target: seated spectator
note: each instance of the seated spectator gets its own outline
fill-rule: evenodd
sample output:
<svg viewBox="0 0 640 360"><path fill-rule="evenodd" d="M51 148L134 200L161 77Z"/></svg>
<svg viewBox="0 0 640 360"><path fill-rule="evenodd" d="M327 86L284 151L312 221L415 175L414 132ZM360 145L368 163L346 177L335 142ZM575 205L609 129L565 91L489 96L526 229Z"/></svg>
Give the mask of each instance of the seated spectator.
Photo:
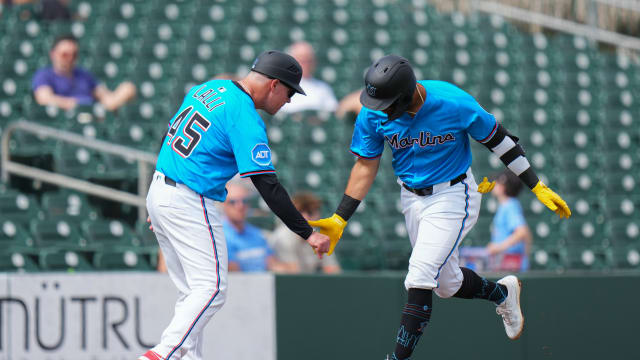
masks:
<svg viewBox="0 0 640 360"><path fill-rule="evenodd" d="M360 95L363 89L359 89L346 95L341 99L337 107L336 112L336 116L339 118L343 118L349 114L354 114L354 122L361 109L362 105L360 102Z"/></svg>
<svg viewBox="0 0 640 360"><path fill-rule="evenodd" d="M314 51L311 45L306 42L296 42L289 47L287 52L299 62L302 69L302 78L299 84L305 92L307 96L294 96L289 103L285 104L281 109L281 112L288 113L292 113L309 110L334 112L337 107L337 100L333 91L327 83L312 77L315 70L316 63Z"/></svg>
<svg viewBox="0 0 640 360"><path fill-rule="evenodd" d="M78 51L78 42L72 35L66 35L56 39L50 51L51 66L38 70L32 80L32 88L37 104L56 106L65 110L73 109L78 105L92 105L96 99L109 111L116 110L134 97L136 93L136 86L130 82L123 82L114 91L110 91L105 85L99 84L92 74L86 70L76 66Z"/></svg>
<svg viewBox="0 0 640 360"><path fill-rule="evenodd" d="M291 273L312 273L321 271L327 274L332 274L339 273L341 270L335 254L319 259L315 253L301 237L294 233L281 223L269 237L271 247L274 249L276 258L281 262L282 272ZM293 196L292 200L295 206L307 221L316 220L320 219L320 214L321 200L311 193L302 192Z"/></svg>
<svg viewBox="0 0 640 360"><path fill-rule="evenodd" d="M223 228L226 240L228 253L228 271L240 271L251 272L272 270L276 271L280 269L279 263L273 255L273 251L268 245L260 229L250 224L246 221L248 209L249 189L242 183L238 181L227 183L227 197L223 206L223 210L226 217L223 221Z"/></svg>
<svg viewBox="0 0 640 360"><path fill-rule="evenodd" d="M524 217L522 209L517 197L522 187L522 183L517 176L507 169L497 177L495 186L492 191L492 195L496 197L499 205L492 223L491 240L486 249L490 258L489 269L493 271L527 271L529 267L529 254L532 237Z"/></svg>

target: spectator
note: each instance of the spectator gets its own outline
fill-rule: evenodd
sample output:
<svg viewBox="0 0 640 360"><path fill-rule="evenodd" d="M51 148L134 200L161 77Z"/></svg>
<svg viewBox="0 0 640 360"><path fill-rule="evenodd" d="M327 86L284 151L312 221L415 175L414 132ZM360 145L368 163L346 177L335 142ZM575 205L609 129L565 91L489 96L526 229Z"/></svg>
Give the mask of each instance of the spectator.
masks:
<svg viewBox="0 0 640 360"><path fill-rule="evenodd" d="M315 255L313 249L300 237L287 228L284 224L280 224L274 231L269 238L270 244L274 250L276 258L281 262L283 272L292 273L310 273L321 271L327 274L334 274L341 271L340 267L335 255L331 256L326 256L320 259ZM307 221L320 219L320 213L321 201L314 194L303 192L293 196L292 200L295 206Z"/></svg>
<svg viewBox="0 0 640 360"><path fill-rule="evenodd" d="M314 51L311 45L306 42L296 42L289 47L288 53L296 59L302 68L302 78L299 84L305 92L307 96L301 96L293 97L290 103L286 104L282 107L281 112L288 113L298 112L307 110L326 111L334 112L337 107L337 100L333 91L328 84L320 80L312 77L315 70L316 62Z"/></svg>
<svg viewBox="0 0 640 360"><path fill-rule="evenodd" d="M491 240L486 249L490 257L489 268L494 271L527 271L529 267L528 257L532 238L524 217L522 209L517 197L522 187L522 181L508 169L496 178L496 184L492 191L499 204L492 223Z"/></svg>
<svg viewBox="0 0 640 360"><path fill-rule="evenodd" d="M52 105L67 110L72 109L79 105L91 105L96 99L109 111L116 110L134 97L136 93L136 86L130 82L123 82L112 92L106 86L99 84L91 73L84 69L75 66L78 53L78 42L72 35L65 35L56 39L50 51L51 66L38 70L32 80L32 87L36 101L41 105Z"/></svg>
<svg viewBox="0 0 640 360"><path fill-rule="evenodd" d="M277 271L281 269L280 265L273 255L273 251L268 245L266 240L262 234L260 229L250 224L246 220L249 207L248 205L249 191L240 181L235 182L231 181L227 186L228 195L222 207L227 218L223 221L223 229L227 243L228 257L228 271L240 271L251 272L272 270Z"/></svg>
<svg viewBox="0 0 640 360"><path fill-rule="evenodd" d="M359 113L363 105L360 102L360 96L362 89L359 89L346 95L341 99L337 107L336 112L336 116L339 118L344 118L348 114L353 114L353 120L355 123L355 118Z"/></svg>

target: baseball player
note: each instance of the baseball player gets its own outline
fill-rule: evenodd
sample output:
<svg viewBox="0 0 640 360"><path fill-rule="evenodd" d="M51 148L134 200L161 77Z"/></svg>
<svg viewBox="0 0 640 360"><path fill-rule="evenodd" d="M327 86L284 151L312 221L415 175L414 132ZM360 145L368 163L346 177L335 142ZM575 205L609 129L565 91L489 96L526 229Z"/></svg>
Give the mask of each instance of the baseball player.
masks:
<svg viewBox="0 0 640 360"><path fill-rule="evenodd" d="M349 219L370 188L377 173L385 141L390 146L392 153L392 164L401 186L401 204L413 250L409 260L409 267L405 282L409 300L403 309L394 352L390 359L401 360L409 358L430 319L432 308L432 292L441 297L480 298L494 302L497 306L497 313L502 316L506 332L510 339L517 339L522 333L524 320L520 305L521 284L515 276L507 276L495 282L488 281L469 269L458 267L458 245L477 221L480 208L480 192L488 192L494 184L484 180L478 188L471 171L470 136L493 152L536 194L537 198L561 217L570 217L570 210L562 199L540 181L531 167L517 138L511 134L477 103L473 97L450 83L439 81L417 81L412 68L407 60L399 56L389 55L374 62L365 75L365 88L359 97L363 107L357 118L350 150L357 156L342 200L333 216L309 223L331 237L332 243L328 254L332 253Z"/></svg>
<svg viewBox="0 0 640 360"><path fill-rule="evenodd" d="M225 300L227 285L227 249L224 237L221 215L216 205L224 201L226 197L225 185L237 172L242 177L249 177L269 207L291 230L307 241L320 257L329 250L330 241L327 236L315 232L296 209L276 176L264 124L256 109L275 114L296 93L305 94L299 84L302 72L299 63L290 56L278 51L265 51L256 59L249 74L240 81L212 80L194 87L187 93L181 106L170 122L160 151L156 168L147 198L147 207L153 229L165 258L169 275L179 291L174 316L162 334L160 343L141 356L138 360L157 360L202 359L203 340L202 330L215 312L221 308Z"/></svg>

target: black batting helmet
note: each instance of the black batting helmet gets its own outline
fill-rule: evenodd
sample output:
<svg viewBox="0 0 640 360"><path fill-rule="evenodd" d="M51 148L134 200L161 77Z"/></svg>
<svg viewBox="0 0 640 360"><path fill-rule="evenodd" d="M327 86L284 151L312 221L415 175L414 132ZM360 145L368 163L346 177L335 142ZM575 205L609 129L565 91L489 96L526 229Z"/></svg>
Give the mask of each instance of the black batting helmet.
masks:
<svg viewBox="0 0 640 360"><path fill-rule="evenodd" d="M394 105L393 113L388 116L390 120L394 120L401 116L407 109L411 102L416 86L416 78L412 68L408 60L402 57L395 55L387 55L374 62L365 75L365 89L361 92L360 101L364 107L374 110L384 110Z"/></svg>
<svg viewBox="0 0 640 360"><path fill-rule="evenodd" d="M262 74L266 76L280 80L286 85L302 95L306 95L304 91L299 85L302 75L302 69L299 63L291 56L285 53L275 50L267 50L260 54L253 63L251 70Z"/></svg>

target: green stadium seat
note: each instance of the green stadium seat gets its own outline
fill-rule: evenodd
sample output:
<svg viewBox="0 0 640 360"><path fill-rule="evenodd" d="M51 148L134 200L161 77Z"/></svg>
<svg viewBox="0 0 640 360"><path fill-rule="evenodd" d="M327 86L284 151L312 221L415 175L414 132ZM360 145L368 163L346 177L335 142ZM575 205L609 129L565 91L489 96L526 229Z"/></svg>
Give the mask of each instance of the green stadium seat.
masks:
<svg viewBox="0 0 640 360"><path fill-rule="evenodd" d="M94 254L92 263L94 268L97 270L151 270L153 269L144 257L132 250L118 250L106 249L104 250L98 251Z"/></svg>
<svg viewBox="0 0 640 360"><path fill-rule="evenodd" d="M98 215L95 209L90 206L86 195L82 193L78 193L66 190L61 190L56 192L46 192L41 196L42 208L46 215L50 219L63 219L78 224L84 219L97 219Z"/></svg>
<svg viewBox="0 0 640 360"><path fill-rule="evenodd" d="M390 270L399 270L406 271L408 268L409 260L412 250L410 242L408 240L403 242L382 242L382 249L384 256L384 268Z"/></svg>
<svg viewBox="0 0 640 360"><path fill-rule="evenodd" d="M534 243L532 247L531 260L531 270L541 270L557 272L563 272L565 269L565 264L563 260L563 255L561 255L561 247L553 244L548 244L542 245Z"/></svg>
<svg viewBox="0 0 640 360"><path fill-rule="evenodd" d="M77 270L84 271L92 269L91 265L86 254L81 253L70 249L57 248L55 249L43 249L38 255L38 265L42 270L53 271L73 271Z"/></svg>
<svg viewBox="0 0 640 360"><path fill-rule="evenodd" d="M9 219L2 219L0 222L0 252L34 250L34 241L27 230L23 226L22 224L15 222Z"/></svg>
<svg viewBox="0 0 640 360"><path fill-rule="evenodd" d="M99 153L93 150L83 147L76 146L64 143L59 143L54 151L54 169L58 172L66 175L83 179L89 178L104 172L105 168Z"/></svg>
<svg viewBox="0 0 640 360"><path fill-rule="evenodd" d="M336 253L338 257L342 269L349 271L352 270L377 270L382 269L384 259L377 246L367 241L361 241L353 239L343 238L336 249Z"/></svg>
<svg viewBox="0 0 640 360"><path fill-rule="evenodd" d="M618 248L618 247L609 249L608 255L610 266L617 269L631 269L635 270L640 269L640 246L636 245L634 246L622 247Z"/></svg>
<svg viewBox="0 0 640 360"><path fill-rule="evenodd" d="M13 251L0 251L0 271L5 272L22 272L24 271L29 272L38 271L38 266L36 262L31 255Z"/></svg>
<svg viewBox="0 0 640 360"><path fill-rule="evenodd" d="M84 221L80 225L83 236L91 247L102 250L106 249L123 248L128 248L134 245L133 239L135 236L133 232L127 224L118 220L98 219L100 220Z"/></svg>
<svg viewBox="0 0 640 360"><path fill-rule="evenodd" d="M606 253L603 249L593 246L576 244L572 244L562 249L563 257L567 268L585 270L602 270L608 268L608 263Z"/></svg>
<svg viewBox="0 0 640 360"><path fill-rule="evenodd" d="M43 249L60 249L82 251L88 251L88 242L80 236L77 226L77 224L63 220L52 219L54 220L32 220L29 225L30 231L37 245Z"/></svg>
<svg viewBox="0 0 640 360"><path fill-rule="evenodd" d="M640 245L640 222L636 219L617 219L609 219L607 223L607 233L608 241L616 248L632 245Z"/></svg>
<svg viewBox="0 0 640 360"><path fill-rule="evenodd" d="M31 220L44 218L44 214L41 210L34 196L24 194L17 192L7 192L7 193L0 195L0 212L3 220L10 220L17 224L24 225L28 224Z"/></svg>

